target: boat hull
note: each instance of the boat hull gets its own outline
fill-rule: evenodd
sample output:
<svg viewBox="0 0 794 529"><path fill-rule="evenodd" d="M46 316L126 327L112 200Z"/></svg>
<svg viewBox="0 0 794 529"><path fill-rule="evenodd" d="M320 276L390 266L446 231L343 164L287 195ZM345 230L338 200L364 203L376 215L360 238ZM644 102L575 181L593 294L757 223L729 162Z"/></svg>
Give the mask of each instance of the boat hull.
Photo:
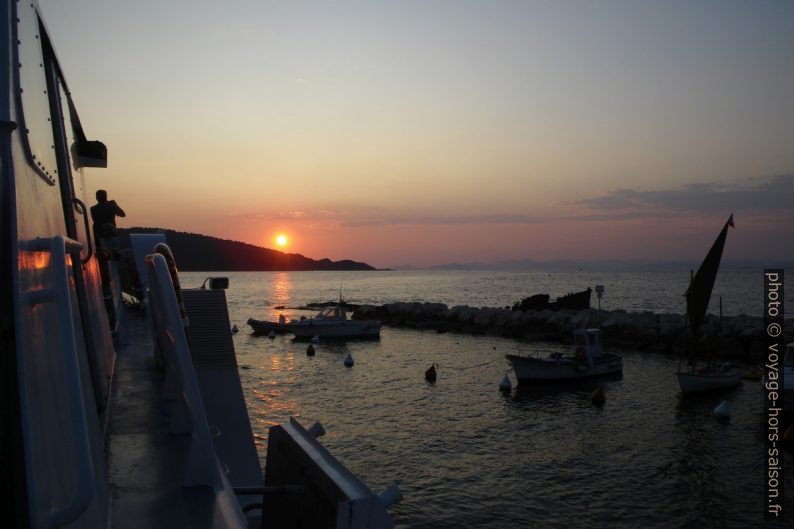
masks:
<svg viewBox="0 0 794 529"><path fill-rule="evenodd" d="M292 332L296 338L311 338L315 336L322 338L375 338L380 337L381 323L373 321L365 321L347 320L338 322L305 320L306 321L293 323L289 325L289 332Z"/></svg>
<svg viewBox="0 0 794 529"><path fill-rule="evenodd" d="M592 365L566 358L556 360L527 357L515 355L506 355L513 368L514 372L519 383L569 381L602 376L622 372L623 366L622 357L612 354L604 354L594 360Z"/></svg>
<svg viewBox="0 0 794 529"><path fill-rule="evenodd" d="M718 373L712 372L696 373L698 372L680 372L677 374L680 387L683 394L690 394L721 390L730 388L738 385L741 379L741 369L736 368L729 368Z"/></svg>
<svg viewBox="0 0 794 529"><path fill-rule="evenodd" d="M288 323L281 323L262 320L257 320L249 317L247 324L253 329L254 333L262 333L266 334L273 330L277 333L287 333L291 331Z"/></svg>

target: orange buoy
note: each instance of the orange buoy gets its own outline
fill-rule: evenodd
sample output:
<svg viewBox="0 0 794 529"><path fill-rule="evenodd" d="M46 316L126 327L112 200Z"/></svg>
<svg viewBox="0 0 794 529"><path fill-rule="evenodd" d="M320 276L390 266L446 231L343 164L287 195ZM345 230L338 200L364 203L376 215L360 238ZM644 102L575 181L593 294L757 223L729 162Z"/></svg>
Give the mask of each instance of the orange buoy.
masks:
<svg viewBox="0 0 794 529"><path fill-rule="evenodd" d="M306 350L307 357L308 356L314 356L315 354L315 350L312 344L309 344Z"/></svg>
<svg viewBox="0 0 794 529"><path fill-rule="evenodd" d="M591 403L598 405L603 405L605 402L605 396L604 392L603 387L599 386L593 393L591 396Z"/></svg>
<svg viewBox="0 0 794 529"><path fill-rule="evenodd" d="M438 367L438 364L434 363L425 372L425 379L430 382L435 382L437 378L436 368Z"/></svg>

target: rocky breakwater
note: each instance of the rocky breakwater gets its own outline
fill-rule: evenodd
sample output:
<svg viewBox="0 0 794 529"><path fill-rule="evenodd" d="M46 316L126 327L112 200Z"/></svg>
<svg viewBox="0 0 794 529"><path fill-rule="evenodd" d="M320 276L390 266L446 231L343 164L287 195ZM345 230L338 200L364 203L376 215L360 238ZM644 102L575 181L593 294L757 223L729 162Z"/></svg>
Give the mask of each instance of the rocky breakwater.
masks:
<svg viewBox="0 0 794 529"><path fill-rule="evenodd" d="M594 310L513 310L506 308L455 306L450 308L440 303L416 302L397 302L381 305L361 305L353 313L353 319L378 320L385 324L421 329L512 337L537 341L553 341L572 342L572 330L585 326L601 328L606 347L626 348L682 353L687 347L688 341L684 316L679 314L657 314L650 312L637 312ZM718 347L723 357L759 361L765 354L763 318L741 315L723 318L722 327L718 316L708 315L700 332L712 347ZM794 342L794 320L788 319L785 323L785 343Z"/></svg>

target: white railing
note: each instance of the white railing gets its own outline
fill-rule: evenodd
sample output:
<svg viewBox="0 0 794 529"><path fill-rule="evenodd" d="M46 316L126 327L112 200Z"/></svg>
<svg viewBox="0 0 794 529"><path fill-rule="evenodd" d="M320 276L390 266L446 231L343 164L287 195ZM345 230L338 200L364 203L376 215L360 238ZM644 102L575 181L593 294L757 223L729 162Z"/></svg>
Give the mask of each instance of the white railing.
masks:
<svg viewBox="0 0 794 529"><path fill-rule="evenodd" d="M167 377L171 378L177 391L177 398L182 404L186 413L186 425L191 437L188 459L183 478L183 486L209 485L215 492L218 502L218 508L226 526L235 529L247 529L245 517L236 499L234 491L221 472L221 465L216 455L188 344L173 284L165 258L159 254L146 255L145 264L149 281L149 305L153 328L167 348L165 355Z"/></svg>
<svg viewBox="0 0 794 529"><path fill-rule="evenodd" d="M54 278L54 285L49 288L33 290L27 293L27 302L31 307L45 303L55 303L57 308L58 331L61 345L65 353L63 366L67 384L67 390L63 397L66 401L72 419L70 423L75 444L75 453L73 460L77 467L77 482L72 489L73 495L66 505L50 510L49 517L51 526L58 527L68 524L78 518L88 508L95 494L93 455L89 436L81 378L70 291L69 275L70 271L66 261L66 253L72 254L74 259L80 259L81 243L62 236L56 236L51 238L39 238L20 245L24 250L50 253L50 265Z"/></svg>

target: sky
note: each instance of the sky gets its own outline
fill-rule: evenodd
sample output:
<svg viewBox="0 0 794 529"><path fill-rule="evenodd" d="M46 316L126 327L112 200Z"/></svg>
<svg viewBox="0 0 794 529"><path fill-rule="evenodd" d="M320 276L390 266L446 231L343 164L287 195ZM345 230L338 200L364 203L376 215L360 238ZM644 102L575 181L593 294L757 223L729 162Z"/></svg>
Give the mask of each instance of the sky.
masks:
<svg viewBox="0 0 794 529"><path fill-rule="evenodd" d="M731 212L737 224L726 244L725 259L794 260L794 29L794 1L497 1L437 0L308 2L251 0L207 1L39 0L39 4L87 136L108 145L108 169L85 169L87 190L104 189L128 212L118 225L172 228L274 248L277 234L288 236L286 250L314 258L355 259L380 267L520 259L701 260Z"/></svg>

